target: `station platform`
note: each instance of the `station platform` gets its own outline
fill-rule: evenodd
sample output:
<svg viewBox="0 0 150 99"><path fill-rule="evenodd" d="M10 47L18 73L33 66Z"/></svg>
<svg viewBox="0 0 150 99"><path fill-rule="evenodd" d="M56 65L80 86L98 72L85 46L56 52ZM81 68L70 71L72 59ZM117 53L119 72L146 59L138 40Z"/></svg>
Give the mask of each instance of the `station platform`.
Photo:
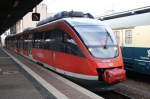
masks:
<svg viewBox="0 0 150 99"><path fill-rule="evenodd" d="M44 99L40 93L39 95L39 93L33 85L21 72L18 67L20 66L9 56L0 49L0 99Z"/></svg>
<svg viewBox="0 0 150 99"><path fill-rule="evenodd" d="M103 98L90 91L86 89L55 73L47 69L46 69L32 61L27 59L24 57L8 50L0 48L0 99L103 99Z"/></svg>

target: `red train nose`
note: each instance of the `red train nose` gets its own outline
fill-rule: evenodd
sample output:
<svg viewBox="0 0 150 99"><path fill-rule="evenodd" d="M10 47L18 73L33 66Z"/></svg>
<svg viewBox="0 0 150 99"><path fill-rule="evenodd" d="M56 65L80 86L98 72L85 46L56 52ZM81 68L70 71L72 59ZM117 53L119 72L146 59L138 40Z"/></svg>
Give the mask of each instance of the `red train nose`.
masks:
<svg viewBox="0 0 150 99"><path fill-rule="evenodd" d="M103 78L106 83L110 84L114 84L125 80L126 78L126 73L124 69L116 68L112 69L108 69L104 71Z"/></svg>

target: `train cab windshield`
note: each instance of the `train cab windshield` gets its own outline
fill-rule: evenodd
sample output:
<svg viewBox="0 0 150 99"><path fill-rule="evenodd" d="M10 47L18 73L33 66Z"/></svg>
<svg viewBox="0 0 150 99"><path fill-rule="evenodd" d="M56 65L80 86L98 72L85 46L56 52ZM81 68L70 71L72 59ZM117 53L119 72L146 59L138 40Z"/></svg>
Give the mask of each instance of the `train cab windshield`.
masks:
<svg viewBox="0 0 150 99"><path fill-rule="evenodd" d="M118 54L117 42L116 41L113 33L110 28L105 26L99 25L79 25L74 27L77 31L85 44L88 48L88 49L93 56L97 58L112 58L117 56Z"/></svg>

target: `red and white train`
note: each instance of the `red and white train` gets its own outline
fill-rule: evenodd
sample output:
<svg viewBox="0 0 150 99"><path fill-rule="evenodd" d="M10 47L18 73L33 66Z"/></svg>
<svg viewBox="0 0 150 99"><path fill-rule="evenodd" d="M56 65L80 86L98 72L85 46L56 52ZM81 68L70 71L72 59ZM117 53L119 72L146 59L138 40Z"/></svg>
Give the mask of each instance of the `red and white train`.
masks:
<svg viewBox="0 0 150 99"><path fill-rule="evenodd" d="M89 18L86 17L91 17L90 14L86 14L86 15L81 12L62 12L52 17L51 17L38 23L36 28L26 30L21 33L9 36L6 39L6 47L11 50L14 50L15 52L27 57L35 61L39 62L57 72L66 76L81 80L85 82L88 81L104 82L111 85L125 80L126 77L122 57L121 50L117 43L114 35L110 28L97 19Z"/></svg>

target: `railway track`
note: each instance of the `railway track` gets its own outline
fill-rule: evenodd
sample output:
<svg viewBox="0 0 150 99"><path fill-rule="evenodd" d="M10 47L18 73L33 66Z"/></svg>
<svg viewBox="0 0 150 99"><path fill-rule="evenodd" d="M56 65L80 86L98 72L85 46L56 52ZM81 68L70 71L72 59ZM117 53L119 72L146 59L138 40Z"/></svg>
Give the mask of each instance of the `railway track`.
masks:
<svg viewBox="0 0 150 99"><path fill-rule="evenodd" d="M118 86L119 90L117 90L117 93L123 94L121 93L127 93L123 95L129 96L130 94L130 98L133 99L150 99L150 93L149 95L150 89L150 85L149 87L150 82L149 75L142 74L135 72L131 71L127 71L127 80Z"/></svg>
<svg viewBox="0 0 150 99"><path fill-rule="evenodd" d="M125 94L119 93L115 91L108 91L106 92L97 92L95 93L105 98L106 99L135 99Z"/></svg>
<svg viewBox="0 0 150 99"><path fill-rule="evenodd" d="M136 81L139 82L149 83L150 85L150 82L149 75L142 74L134 72L128 71L127 72L127 76L128 78Z"/></svg>

